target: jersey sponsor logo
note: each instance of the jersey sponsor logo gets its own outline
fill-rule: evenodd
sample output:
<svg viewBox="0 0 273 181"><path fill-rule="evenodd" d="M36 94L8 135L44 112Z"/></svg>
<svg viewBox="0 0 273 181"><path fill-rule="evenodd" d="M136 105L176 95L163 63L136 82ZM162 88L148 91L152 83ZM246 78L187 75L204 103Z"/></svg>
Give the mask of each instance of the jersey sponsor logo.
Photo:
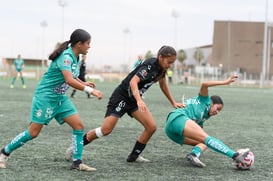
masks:
<svg viewBox="0 0 273 181"><path fill-rule="evenodd" d="M68 84L64 82L65 83L63 83L59 86L55 87L53 90L54 93L59 94L66 94L64 93L68 90L69 86Z"/></svg>

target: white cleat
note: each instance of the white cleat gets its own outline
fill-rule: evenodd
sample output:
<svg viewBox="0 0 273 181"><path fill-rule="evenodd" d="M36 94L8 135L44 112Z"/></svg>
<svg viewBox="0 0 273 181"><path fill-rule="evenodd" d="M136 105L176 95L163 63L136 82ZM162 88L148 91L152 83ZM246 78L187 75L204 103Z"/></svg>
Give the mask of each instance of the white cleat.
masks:
<svg viewBox="0 0 273 181"><path fill-rule="evenodd" d="M192 165L196 167L199 167L202 168L207 166L202 162L201 162L197 156L190 154L189 153L186 157L186 158L190 163Z"/></svg>
<svg viewBox="0 0 273 181"><path fill-rule="evenodd" d="M135 160L135 162L140 163L147 163L152 162L150 160L145 158L141 156L137 156L139 157Z"/></svg>
<svg viewBox="0 0 273 181"><path fill-rule="evenodd" d="M239 163L243 161L245 157L247 157L248 154L250 150L251 149L247 148L245 149L240 149L236 152L236 156L233 158L235 162Z"/></svg>
<svg viewBox="0 0 273 181"><path fill-rule="evenodd" d="M97 169L93 167L91 167L85 164L81 163L77 165L76 164L72 164L71 169L71 170L80 171L87 171L90 172L98 170Z"/></svg>
<svg viewBox="0 0 273 181"><path fill-rule="evenodd" d="M7 165L8 156L4 155L6 154L0 153L0 168L4 169L8 166Z"/></svg>

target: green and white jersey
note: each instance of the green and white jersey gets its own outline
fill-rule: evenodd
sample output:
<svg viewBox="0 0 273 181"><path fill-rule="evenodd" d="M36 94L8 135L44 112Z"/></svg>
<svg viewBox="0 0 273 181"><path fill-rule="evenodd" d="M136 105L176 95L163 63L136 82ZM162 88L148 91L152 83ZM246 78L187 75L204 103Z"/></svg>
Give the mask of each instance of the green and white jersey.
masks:
<svg viewBox="0 0 273 181"><path fill-rule="evenodd" d="M202 127L203 127L204 121L208 119L210 117L209 114L210 107L211 101L210 96L201 96L200 94L196 97L191 98L187 100L186 101L185 103L186 107L184 108L178 108L171 112L173 117L184 115L185 116L192 120L193 120L199 125Z"/></svg>
<svg viewBox="0 0 273 181"><path fill-rule="evenodd" d="M65 81L64 77L62 73L62 70L66 70L71 72L72 73L74 78L77 78L79 74L79 66L78 57L75 57L75 55L70 46L68 49L64 50L62 54L54 60L52 62L49 67L47 71L43 76L42 79L38 85L36 89L35 94L34 96L43 97L49 98L53 100L60 99L64 96L66 96L65 94L69 86Z"/></svg>
<svg viewBox="0 0 273 181"><path fill-rule="evenodd" d="M21 71L24 64L24 60L22 59L16 59L15 58L14 63L16 70L17 70Z"/></svg>

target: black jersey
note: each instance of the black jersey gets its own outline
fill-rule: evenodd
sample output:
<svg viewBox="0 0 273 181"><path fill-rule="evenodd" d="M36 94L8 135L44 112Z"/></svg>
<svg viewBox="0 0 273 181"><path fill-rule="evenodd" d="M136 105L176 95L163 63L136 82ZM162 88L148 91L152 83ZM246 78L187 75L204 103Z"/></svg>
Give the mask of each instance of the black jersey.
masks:
<svg viewBox="0 0 273 181"><path fill-rule="evenodd" d="M163 71L160 67L158 63L158 59L156 58L153 58L146 60L140 65L135 69L127 75L127 77L123 80L119 86L119 89L122 90L122 95L128 97L132 98L133 97L132 94L131 89L129 84L131 80L134 75L138 76L140 78L140 82L138 83L138 87L140 95L142 96L143 94L151 85L159 80L160 76L163 76Z"/></svg>

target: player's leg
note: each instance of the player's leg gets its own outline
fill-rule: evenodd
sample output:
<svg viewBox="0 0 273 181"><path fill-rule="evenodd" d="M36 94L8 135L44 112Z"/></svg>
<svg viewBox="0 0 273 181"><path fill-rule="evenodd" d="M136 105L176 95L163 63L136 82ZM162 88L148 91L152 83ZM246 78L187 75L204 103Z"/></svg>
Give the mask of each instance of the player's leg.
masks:
<svg viewBox="0 0 273 181"><path fill-rule="evenodd" d="M185 139L184 137L184 144L190 145L194 146L189 154L187 154L186 158L191 164L192 165L198 167L203 167L207 166L200 160L200 155L201 157L202 152L206 150L207 146L204 144L192 139L190 139L186 137Z"/></svg>
<svg viewBox="0 0 273 181"><path fill-rule="evenodd" d="M66 123L72 127L72 141L73 155L72 153L73 162L71 168L72 170L91 171L95 171L96 169L92 167L90 167L82 163L83 144L83 141L84 127L82 123L78 114L74 114L63 119Z"/></svg>
<svg viewBox="0 0 273 181"><path fill-rule="evenodd" d="M111 133L115 126L119 118L114 116L109 116L104 119L102 126L94 129L92 129L85 134L83 136L83 146L84 146L90 143L94 140L103 136L105 136ZM67 148L65 155L65 160L70 161L72 156L73 149L71 145L70 147Z"/></svg>
<svg viewBox="0 0 273 181"><path fill-rule="evenodd" d="M138 110L132 113L132 116L139 122L144 126L144 130L141 134L136 142L134 147L127 159L128 162L150 162L150 160L144 158L139 156L145 148L147 143L154 133L156 131L157 127L156 123L149 109L145 109L147 110L144 112L140 112L142 111Z"/></svg>
<svg viewBox="0 0 273 181"><path fill-rule="evenodd" d="M231 149L221 141L211 136L207 135L202 128L193 121L192 120L188 120L185 125L185 127L183 131L184 136L197 141L202 142L211 149L217 152L227 156L230 158L232 158L237 161L244 159L242 158L248 155L249 149L244 150L243 154L242 152L241 154L236 152Z"/></svg>
<svg viewBox="0 0 273 181"><path fill-rule="evenodd" d="M21 82L23 88L26 88L25 82L22 71L20 71L19 74L20 74Z"/></svg>
<svg viewBox="0 0 273 181"><path fill-rule="evenodd" d="M76 89L73 89L70 97L73 98L74 98L75 92L76 94Z"/></svg>
<svg viewBox="0 0 273 181"><path fill-rule="evenodd" d="M126 102L121 96L120 98L119 92L114 91L109 100L107 108L105 115L105 117L101 126L101 127L96 128L89 131L84 135L84 145L86 145L93 141L94 140L103 136L109 135L112 131L116 125L120 117L121 118L126 112Z"/></svg>
<svg viewBox="0 0 273 181"><path fill-rule="evenodd" d="M15 80L16 82L17 74L19 72L15 71L14 74L14 75L11 82L10 88L14 88Z"/></svg>
<svg viewBox="0 0 273 181"><path fill-rule="evenodd" d="M15 150L19 148L29 141L37 137L41 130L43 126L42 124L35 123L31 123L28 130L26 130L19 134L9 143L3 148L1 149L0 158L0 168L6 168L7 160L9 155Z"/></svg>

